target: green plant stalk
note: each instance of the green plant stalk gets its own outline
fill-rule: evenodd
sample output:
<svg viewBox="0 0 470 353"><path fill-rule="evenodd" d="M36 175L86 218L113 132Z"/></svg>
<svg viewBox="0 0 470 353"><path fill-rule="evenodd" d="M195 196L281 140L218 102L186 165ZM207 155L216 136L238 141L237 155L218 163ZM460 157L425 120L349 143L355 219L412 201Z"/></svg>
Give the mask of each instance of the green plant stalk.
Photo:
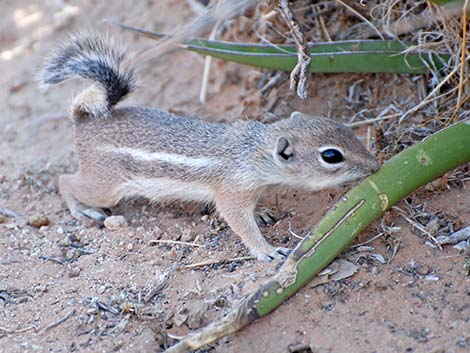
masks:
<svg viewBox="0 0 470 353"><path fill-rule="evenodd" d="M393 53L403 51L409 49L411 45L401 41L395 40L345 40L347 41L324 42L314 42L309 44L310 53L360 52L388 52ZM267 54L284 54L288 53L297 54L297 48L293 45L279 44L247 43L220 41L218 40L208 40L200 38L196 38L182 45L191 49L207 49L224 50L236 52Z"/></svg>
<svg viewBox="0 0 470 353"><path fill-rule="evenodd" d="M306 237L296 248L288 262L295 262L295 282L287 286L284 282L282 293L274 286L275 295L263 296L257 306L257 312L260 316L264 316L278 306L281 302L294 293L312 278L318 272L327 265L367 226L382 215L389 208L420 187L446 173L452 169L470 160L470 122L466 121L443 130L429 137L424 141L400 153L384 164L378 172L370 176L344 196L322 219L317 225L310 236ZM314 267L320 270L312 273ZM317 255L321 251L323 255Z"/></svg>
<svg viewBox="0 0 470 353"><path fill-rule="evenodd" d="M411 45L399 41L366 40L362 41L347 41L328 43L314 43L310 45L311 59L310 71L316 73L389 73L422 74L429 72L429 68L440 70L445 67L451 55L442 53L420 52L413 50ZM283 45L250 44L194 39L184 45L186 49L205 55L242 64L276 70L291 71L297 63L297 55L295 46Z"/></svg>
<svg viewBox="0 0 470 353"><path fill-rule="evenodd" d="M422 74L427 73L431 69L440 70L445 67L450 59L450 55L446 53L435 53L427 51L417 51L413 49L413 45L395 40L354 40L326 43L311 43L309 47L311 54L311 59L310 71L316 73L389 73ZM243 64L276 70L292 71L297 63L297 48L292 45L258 44L238 43L199 39L194 39L182 44L183 47L197 53ZM155 40L165 38L165 34L121 24L116 24L122 28Z"/></svg>
<svg viewBox="0 0 470 353"><path fill-rule="evenodd" d="M322 219L311 232L291 253L277 274L255 291L243 297L236 308L224 318L189 336L167 350L167 353L185 352L196 349L219 338L236 331L249 324L255 320L268 314L307 283L349 245L352 240L366 227L380 216L393 205L420 187L464 163L470 161L470 121L464 121L440 131L421 142L403 151L384 164L377 173L368 177L344 196Z"/></svg>

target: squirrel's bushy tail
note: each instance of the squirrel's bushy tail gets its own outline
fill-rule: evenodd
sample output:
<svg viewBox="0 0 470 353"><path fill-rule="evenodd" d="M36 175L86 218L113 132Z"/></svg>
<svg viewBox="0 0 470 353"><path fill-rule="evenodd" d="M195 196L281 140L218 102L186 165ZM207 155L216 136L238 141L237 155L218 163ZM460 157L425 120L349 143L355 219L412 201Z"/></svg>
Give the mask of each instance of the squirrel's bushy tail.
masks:
<svg viewBox="0 0 470 353"><path fill-rule="evenodd" d="M40 75L40 79L43 86L47 86L59 83L74 77L79 77L90 80L95 83L76 97L72 105L72 109L75 119L85 115L96 117L109 115L112 107L135 88L135 82L132 69L123 69L124 51L114 46L112 38L105 34L99 34L91 32L82 32L72 35L69 41L57 50L51 57L47 59Z"/></svg>

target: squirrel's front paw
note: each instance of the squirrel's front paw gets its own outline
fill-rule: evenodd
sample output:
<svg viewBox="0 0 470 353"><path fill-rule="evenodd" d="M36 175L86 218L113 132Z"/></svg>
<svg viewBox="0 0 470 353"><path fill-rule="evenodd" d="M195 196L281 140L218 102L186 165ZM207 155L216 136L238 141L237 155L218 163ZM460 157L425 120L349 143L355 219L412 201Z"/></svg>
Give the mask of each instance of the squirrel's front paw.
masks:
<svg viewBox="0 0 470 353"><path fill-rule="evenodd" d="M279 247L277 248L272 247L269 251L263 252L253 252L253 255L256 256L259 261L266 262L270 262L273 260L284 261L290 253L291 249Z"/></svg>
<svg viewBox="0 0 470 353"><path fill-rule="evenodd" d="M274 212L271 209L264 207L255 210L255 219L258 226L264 226L271 225L275 224L278 220L278 218Z"/></svg>

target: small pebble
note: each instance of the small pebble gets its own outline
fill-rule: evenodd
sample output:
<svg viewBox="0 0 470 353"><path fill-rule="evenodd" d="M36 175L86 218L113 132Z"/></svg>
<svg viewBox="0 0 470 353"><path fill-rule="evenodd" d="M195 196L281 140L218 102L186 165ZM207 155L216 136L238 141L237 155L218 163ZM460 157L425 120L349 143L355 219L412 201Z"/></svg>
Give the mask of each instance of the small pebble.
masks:
<svg viewBox="0 0 470 353"><path fill-rule="evenodd" d="M28 83L24 80L20 81L21 80L16 80L12 82L9 87L9 93L15 93L22 89Z"/></svg>
<svg viewBox="0 0 470 353"><path fill-rule="evenodd" d="M426 265L422 265L417 268L416 271L419 275L424 276L428 275L431 271L431 269L430 267Z"/></svg>
<svg viewBox="0 0 470 353"><path fill-rule="evenodd" d="M227 302L228 302L227 298L225 296L221 295L222 296L217 297L215 301L214 300L214 305L219 308L222 308L227 306Z"/></svg>
<svg viewBox="0 0 470 353"><path fill-rule="evenodd" d="M457 343L456 343L459 348L466 348L468 347L470 343L470 339L467 339L463 336L458 339Z"/></svg>
<svg viewBox="0 0 470 353"><path fill-rule="evenodd" d="M105 227L110 230L115 230L126 227L128 225L126 220L123 216L119 215L115 216L110 216L105 219L104 224Z"/></svg>
<svg viewBox="0 0 470 353"><path fill-rule="evenodd" d="M50 223L50 221L48 217L43 215L38 215L31 217L28 222L28 224L36 228L39 228L44 226L48 226Z"/></svg>
<svg viewBox="0 0 470 353"><path fill-rule="evenodd" d="M172 249L166 253L166 257L171 261L175 261L177 259L178 255L176 251Z"/></svg>
<svg viewBox="0 0 470 353"><path fill-rule="evenodd" d="M18 225L15 223L5 223L5 225L4 225L6 229L12 230L16 229Z"/></svg>
<svg viewBox="0 0 470 353"><path fill-rule="evenodd" d="M64 256L66 260L72 260L79 257L82 254L79 252L74 250L74 249L71 249L67 250Z"/></svg>
<svg viewBox="0 0 470 353"><path fill-rule="evenodd" d="M73 268L72 267L68 273L68 277L70 278L73 278L78 277L81 271L80 268L76 267Z"/></svg>
<svg viewBox="0 0 470 353"><path fill-rule="evenodd" d="M192 234L191 230L189 229L185 229L182 231L181 240L181 241L186 242L192 242L194 240L195 236L195 234Z"/></svg>
<svg viewBox="0 0 470 353"><path fill-rule="evenodd" d="M176 313L173 319L174 322L177 327L181 327L187 320L188 319L188 315L185 310L179 311L181 312Z"/></svg>

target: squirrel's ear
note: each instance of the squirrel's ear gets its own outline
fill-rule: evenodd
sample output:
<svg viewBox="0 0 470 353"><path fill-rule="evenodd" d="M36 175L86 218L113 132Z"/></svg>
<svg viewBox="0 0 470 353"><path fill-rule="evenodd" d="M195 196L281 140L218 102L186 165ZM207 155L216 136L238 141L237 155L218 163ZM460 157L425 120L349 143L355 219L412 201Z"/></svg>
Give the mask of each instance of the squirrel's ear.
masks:
<svg viewBox="0 0 470 353"><path fill-rule="evenodd" d="M294 159L295 155L294 147L291 140L288 137L282 136L277 139L275 147L273 153L274 160L279 164L284 164L284 163L292 161Z"/></svg>

